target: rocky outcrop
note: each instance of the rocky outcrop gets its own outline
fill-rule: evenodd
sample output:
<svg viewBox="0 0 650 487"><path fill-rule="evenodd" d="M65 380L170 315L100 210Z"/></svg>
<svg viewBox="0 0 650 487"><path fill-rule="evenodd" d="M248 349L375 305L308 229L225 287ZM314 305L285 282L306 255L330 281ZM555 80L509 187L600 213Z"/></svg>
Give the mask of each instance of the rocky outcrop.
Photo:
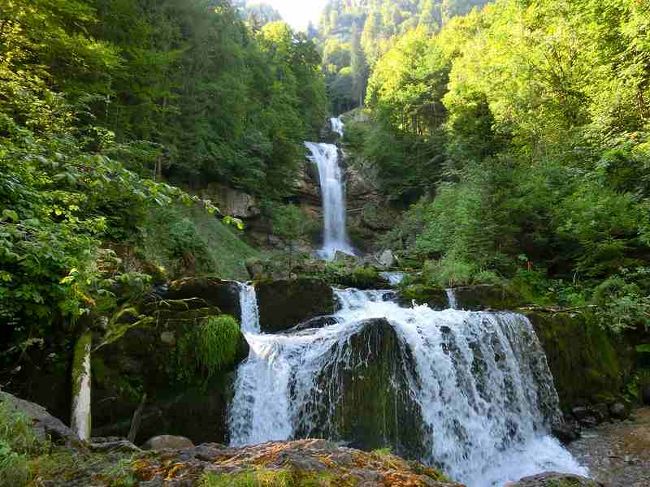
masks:
<svg viewBox="0 0 650 487"><path fill-rule="evenodd" d="M165 301L184 301L182 306L188 309L193 309L209 307L215 308L221 313L228 314L236 317L240 316L239 293L239 286L237 282L210 277L190 277L173 281L169 284L168 288L160 293L160 297ZM159 309L159 303L156 299L155 306Z"/></svg>
<svg viewBox="0 0 650 487"><path fill-rule="evenodd" d="M526 477L516 482L506 484L506 487L604 487L604 484L595 481L591 479L575 475L553 472L548 472L532 476Z"/></svg>
<svg viewBox="0 0 650 487"><path fill-rule="evenodd" d="M60 420L52 415L43 407L35 403L21 399L5 392L0 392L0 402L7 406L9 410L18 412L26 417L30 420L32 428L37 437L42 440L50 440L56 443L67 443L79 441L76 434Z"/></svg>
<svg viewBox="0 0 650 487"><path fill-rule="evenodd" d="M337 345L333 353L335 358L321 373L319 381L321 385L313 391L313 397L305 404L309 411L305 411L300 417L317 417L321 419L302 426L296 434L300 437L324 437L344 441L354 447L369 450L386 447L400 455L410 458L426 458L427 437L422 430L422 422L419 407L409 394L407 371L414 363L402 346L394 329L385 319L371 319L360 324L359 330L344 342ZM311 429L313 424L323 425L316 430Z"/></svg>
<svg viewBox="0 0 650 487"><path fill-rule="evenodd" d="M202 198L211 200L223 215L229 215L238 218L247 219L259 216L260 212L259 203L255 197L245 192L216 183L209 183L207 187L201 190L200 195Z"/></svg>
<svg viewBox="0 0 650 487"><path fill-rule="evenodd" d="M289 329L299 323L316 316L332 314L334 310L334 298L332 288L324 280L312 278L299 278L295 279L285 279L270 281L261 281L255 284L259 309L260 321L262 331L272 333Z"/></svg>
<svg viewBox="0 0 650 487"><path fill-rule="evenodd" d="M298 486L321 485L377 487L394 486L433 487L463 487L448 480L436 470L415 462L408 462L389 453L379 452L365 452L350 448L339 446L324 440L310 439L287 442L273 442L242 448L231 448L214 444L207 444L177 452L170 451L142 458L136 463L136 475L139 480L151 485L184 485L196 485L207 472L214 485L245 485L267 485L287 485Z"/></svg>
<svg viewBox="0 0 650 487"><path fill-rule="evenodd" d="M585 425L600 422L610 417L610 407L619 401L625 384L632 374L633 362L630 349L620 337L616 337L589 321L582 313L553 312L525 312L534 327L546 355L560 399L560 403L563 410Z"/></svg>

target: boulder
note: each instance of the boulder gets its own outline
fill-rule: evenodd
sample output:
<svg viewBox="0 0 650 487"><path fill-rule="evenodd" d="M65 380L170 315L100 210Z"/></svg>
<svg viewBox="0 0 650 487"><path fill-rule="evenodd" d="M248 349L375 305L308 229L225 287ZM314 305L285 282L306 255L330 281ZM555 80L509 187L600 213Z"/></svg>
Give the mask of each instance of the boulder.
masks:
<svg viewBox="0 0 650 487"><path fill-rule="evenodd" d="M392 251L388 249L386 249L377 256L377 262L383 267L387 269L392 267L396 264L396 260L394 255Z"/></svg>
<svg viewBox="0 0 650 487"><path fill-rule="evenodd" d="M255 197L245 192L216 183L211 183L205 189L201 191L201 196L213 201L223 215L229 215L237 218L246 219L252 218L260 215L261 211L258 203Z"/></svg>
<svg viewBox="0 0 650 487"><path fill-rule="evenodd" d="M192 441L187 438L182 436L166 435L161 435L150 438L141 446L145 450L159 451L169 449L176 450L191 448L195 447Z"/></svg>
<svg viewBox="0 0 650 487"><path fill-rule="evenodd" d="M218 308L220 313L229 314L235 317L240 317L239 292L239 284L234 281L229 281L211 277L189 277L170 282L166 292L160 296L166 301L173 301L184 300L182 307L193 309L208 306Z"/></svg>
<svg viewBox="0 0 650 487"><path fill-rule="evenodd" d="M427 450L427 435L423 433L420 408L409 393L408 380L405 370L413 370L414 363L407 351L400 346L399 337L386 319L370 319L361 323L359 329L345 342L338 344L334 354L336 359L323 369L318 380L320 386L312 392L313 397L304 405L308 409L300 416L313 419L298 426L296 437L325 437L345 442L353 447L367 450L388 447L397 454L410 458L425 458Z"/></svg>
<svg viewBox="0 0 650 487"><path fill-rule="evenodd" d="M453 287L453 289L459 309L470 310L513 310L523 305L521 298L511 291L499 285L474 285L474 286Z"/></svg>
<svg viewBox="0 0 650 487"><path fill-rule="evenodd" d="M629 411L623 403L619 402L615 402L609 406L609 411L612 418L620 420L626 419L629 415Z"/></svg>
<svg viewBox="0 0 650 487"><path fill-rule="evenodd" d="M0 392L0 402L7 405L9 409L21 413L31 421L34 432L39 439L44 440L49 439L56 443L62 443L77 442L78 439L75 433L59 419L53 416L43 407L35 403L21 399L5 392Z"/></svg>
<svg viewBox="0 0 650 487"><path fill-rule="evenodd" d="M440 288L427 286L420 284L412 284L399 291L398 298L400 305L405 306L409 306L413 303L420 305L425 304L435 310L448 309L448 298L445 290Z"/></svg>
<svg viewBox="0 0 650 487"><path fill-rule="evenodd" d="M299 278L295 279L285 279L270 281L261 281L255 284L259 309L260 321L262 331L273 333L290 329L297 324L320 315L328 315L334 313L334 297L332 288L323 279L309 278Z"/></svg>
<svg viewBox="0 0 650 487"><path fill-rule="evenodd" d="M337 323L336 317L329 315L325 316L318 316L307 320L291 328L288 332L296 332L305 330L309 329L320 328L333 325Z"/></svg>
<svg viewBox="0 0 650 487"><path fill-rule="evenodd" d="M549 472L523 478L516 482L506 484L507 487L604 487L604 484L598 482L588 478L570 474L551 472Z"/></svg>
<svg viewBox="0 0 650 487"><path fill-rule="evenodd" d="M197 367L187 341L206 317L219 315L219 309L212 307L189 309L179 305L177 310L167 302L161 303L162 309L150 310L156 321L148 326L129 329L122 338L97 350L92 356L93 384L92 402L93 420L93 435L126 437L129 432L132 416L140 404L143 394L147 395L136 440L142 441L163 431L189 437L195 441L225 441L227 433L227 405L230 398L230 386L236 366L247 357L249 347L243 335L239 333L237 353L232 363L226 365L217 373L207 379Z"/></svg>
<svg viewBox="0 0 650 487"><path fill-rule="evenodd" d="M624 385L631 376L633 368L633 357L621 337L614 336L591 322L583 314L560 312L555 313L534 311L525 313L530 320L545 352L563 410L572 412L573 416L584 425L600 422L608 416L607 405L616 402L621 395Z"/></svg>

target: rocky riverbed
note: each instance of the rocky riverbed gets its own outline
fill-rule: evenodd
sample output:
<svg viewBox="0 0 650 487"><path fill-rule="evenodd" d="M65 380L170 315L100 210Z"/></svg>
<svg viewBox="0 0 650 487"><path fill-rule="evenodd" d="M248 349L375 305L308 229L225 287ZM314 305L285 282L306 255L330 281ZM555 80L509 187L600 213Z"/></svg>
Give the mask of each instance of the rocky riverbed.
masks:
<svg viewBox="0 0 650 487"><path fill-rule="evenodd" d="M650 407L645 407L634 411L630 418L624 421L612 423L604 423L594 428L583 432L582 438L572 443L569 448L580 463L588 467L592 477L610 487L645 487L650 486Z"/></svg>

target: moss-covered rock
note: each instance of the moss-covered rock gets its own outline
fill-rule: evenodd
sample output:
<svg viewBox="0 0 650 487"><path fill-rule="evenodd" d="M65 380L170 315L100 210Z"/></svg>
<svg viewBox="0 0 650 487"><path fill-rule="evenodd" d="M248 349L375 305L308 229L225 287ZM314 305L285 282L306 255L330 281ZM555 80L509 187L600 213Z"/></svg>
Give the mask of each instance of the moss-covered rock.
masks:
<svg viewBox="0 0 650 487"><path fill-rule="evenodd" d="M286 330L301 322L317 316L332 314L334 310L334 298L333 291L330 285L322 279L310 278L299 278L268 281L261 281L256 283L256 287L260 318L261 330L271 333Z"/></svg>
<svg viewBox="0 0 650 487"><path fill-rule="evenodd" d="M524 304L519 296L514 292L502 286L484 284L486 285L478 285L458 287L452 289L457 301L459 308L467 310L512 310L518 308Z"/></svg>
<svg viewBox="0 0 650 487"><path fill-rule="evenodd" d="M622 339L609 333L592 323L582 314L562 312L555 313L539 312L527 312L546 354L563 410L567 411L576 405L611 404L622 395L624 387L631 374L633 365L632 356L628 347Z"/></svg>
<svg viewBox="0 0 650 487"><path fill-rule="evenodd" d="M318 415L320 419L313 424L323 425L317 430L309 429L309 425L302 426L303 430L296 433L300 437L325 437L345 441L353 447L369 450L387 447L398 454L411 458L422 458L426 456L427 441L422 429L422 421L419 407L409 394L407 370L412 370L413 361L407 351L400 346L399 338L391 325L384 319L372 319L363 322L358 331L345 342L338 345L335 354L338 359L325 368L318 379L320 383L304 414Z"/></svg>
<svg viewBox="0 0 650 487"><path fill-rule="evenodd" d="M421 284L411 284L399 290L399 303L403 306L409 306L414 302L419 305L425 304L433 309L438 310L445 309L449 307L447 294L446 294L445 290L437 287L428 286Z"/></svg>
<svg viewBox="0 0 650 487"><path fill-rule="evenodd" d="M236 354L216 372L205 373L205 365L198 362L192 343L205 322L218 313L217 308L208 307L177 311L169 308L166 303L155 315L155 323L146 327L129 329L121 339L98 350L92 355L93 387L92 404L93 412L94 436L126 436L129 430L131 418L145 393L146 400L137 442L159 434L173 434L186 436L195 441L225 441L227 433L226 410L235 368L248 354L248 345L241 333L236 334Z"/></svg>
<svg viewBox="0 0 650 487"><path fill-rule="evenodd" d="M370 487L393 486L432 487L463 487L450 481L438 471L416 462L408 462L388 452L365 452L345 447L320 439L310 439L285 442L272 442L240 448L230 448L219 445L209 444L179 451L168 451L153 455L144 456L134 464L138 480L157 485L162 482L174 484L181 481L183 485L203 485L209 487L241 487L255 485L286 487L352 487L361 486Z"/></svg>
<svg viewBox="0 0 650 487"><path fill-rule="evenodd" d="M233 281L229 281L211 277L189 277L170 282L167 292L162 293L162 299L169 301L177 301L181 300L185 301L184 306L192 308L211 307L216 307L222 313L234 316L240 316L239 294L239 286L237 282Z"/></svg>

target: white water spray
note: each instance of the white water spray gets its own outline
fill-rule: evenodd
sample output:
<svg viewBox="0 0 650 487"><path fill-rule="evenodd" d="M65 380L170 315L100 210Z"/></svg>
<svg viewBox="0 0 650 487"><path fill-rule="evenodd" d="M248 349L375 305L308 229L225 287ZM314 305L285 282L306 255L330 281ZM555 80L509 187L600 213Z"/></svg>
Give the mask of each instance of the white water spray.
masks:
<svg viewBox="0 0 650 487"><path fill-rule="evenodd" d="M349 242L346 227L346 212L344 182L338 160L338 150L337 145L322 143L305 142L305 146L309 149L310 153L309 159L318 166L323 210L323 246L320 252L321 257L329 260L333 259L337 251L352 255L354 251Z"/></svg>
<svg viewBox="0 0 650 487"><path fill-rule="evenodd" d="M342 307L335 317L337 324L284 335L247 334L252 354L239 368L229 421L232 444L236 446L299 437L325 437L333 440L354 441L341 435L329 412L333 411L344 391L338 378L341 373L352 373L359 364L353 361L360 355L352 350L355 336L374 323L368 319L385 318L399 340L403 383L391 385L405 391L417 409L426 452L420 460L440 467L453 478L473 487L501 486L505 482L548 470L587 474L548 432L551 424L559 419L558 399L544 354L531 325L524 316L513 313L468 312L455 310L435 311L426 306L401 307L394 300L394 291L364 291L349 289L335 292Z"/></svg>

